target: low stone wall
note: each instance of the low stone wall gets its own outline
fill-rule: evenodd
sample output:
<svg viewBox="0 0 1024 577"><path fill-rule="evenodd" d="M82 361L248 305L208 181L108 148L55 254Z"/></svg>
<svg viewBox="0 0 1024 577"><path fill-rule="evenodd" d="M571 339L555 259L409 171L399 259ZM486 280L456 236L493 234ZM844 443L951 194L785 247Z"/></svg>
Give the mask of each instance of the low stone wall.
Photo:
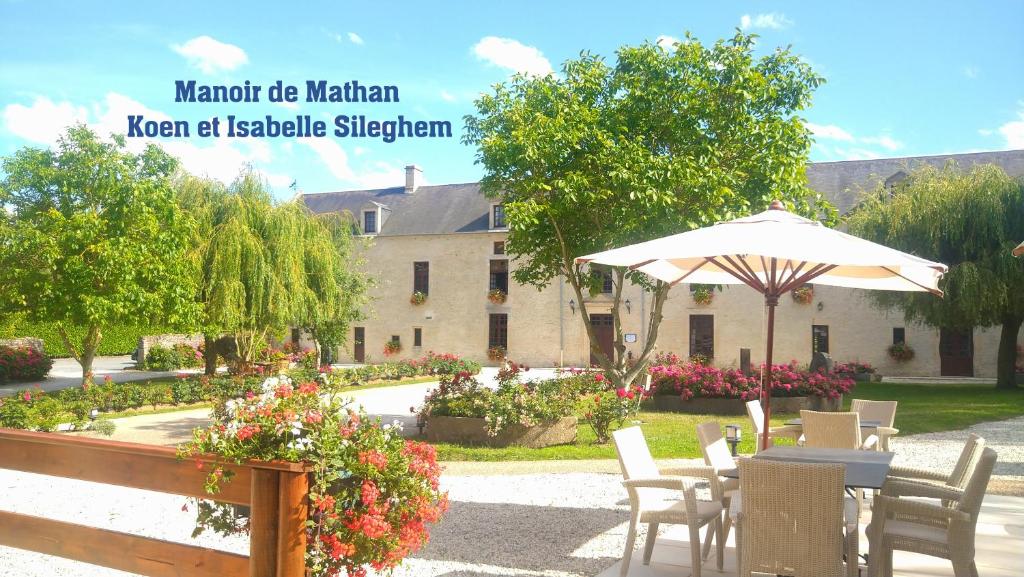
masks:
<svg viewBox="0 0 1024 577"><path fill-rule="evenodd" d="M485 419L480 418L433 416L428 419L426 430L426 439L431 442L446 442L467 445L479 445L495 447L520 446L534 448L571 443L576 439L577 417L566 417L528 427L516 424L505 428L495 436L488 436Z"/></svg>
<svg viewBox="0 0 1024 577"><path fill-rule="evenodd" d="M154 335L141 337L133 358L140 364L144 361L149 350L155 345L170 348L177 344L187 344L196 348L204 342L204 335L168 334Z"/></svg>
<svg viewBox="0 0 1024 577"><path fill-rule="evenodd" d="M33 337L21 337L23 338L5 339L0 339L0 346L3 346L15 348L27 347L35 350L41 353L45 353L44 341L41 339Z"/></svg>
<svg viewBox="0 0 1024 577"><path fill-rule="evenodd" d="M738 399L714 398L697 398L685 400L675 395L655 395L653 399L655 408L661 411L665 411L694 414L746 415L745 401ZM771 406L773 412L795 413L810 406L809 397L772 397Z"/></svg>

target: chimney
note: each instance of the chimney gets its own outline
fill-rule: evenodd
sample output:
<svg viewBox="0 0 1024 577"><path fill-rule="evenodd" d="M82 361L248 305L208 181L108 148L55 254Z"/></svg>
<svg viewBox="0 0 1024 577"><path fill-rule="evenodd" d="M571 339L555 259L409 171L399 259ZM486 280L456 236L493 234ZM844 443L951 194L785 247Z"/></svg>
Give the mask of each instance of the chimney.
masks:
<svg viewBox="0 0 1024 577"><path fill-rule="evenodd" d="M417 181L418 179L418 174L422 175L422 170L415 165L407 165L405 168L405 194L411 194L415 192L419 185Z"/></svg>

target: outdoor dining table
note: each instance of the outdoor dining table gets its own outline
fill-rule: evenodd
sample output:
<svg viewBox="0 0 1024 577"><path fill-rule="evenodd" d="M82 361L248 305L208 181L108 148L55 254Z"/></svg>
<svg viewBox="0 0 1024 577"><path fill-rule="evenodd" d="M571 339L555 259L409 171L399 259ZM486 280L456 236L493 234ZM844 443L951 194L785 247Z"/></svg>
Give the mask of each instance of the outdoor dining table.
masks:
<svg viewBox="0 0 1024 577"><path fill-rule="evenodd" d="M847 489L881 489L895 454L891 452L810 447L776 446L759 452L751 458L758 459L810 463L837 463L845 465L845 485ZM739 478L738 468L720 471L720 475L730 478Z"/></svg>
<svg viewBox="0 0 1024 577"><path fill-rule="evenodd" d="M870 429L877 428L883 425L880 420L860 420L860 427L863 429L867 428ZM785 425L792 426L802 426L802 418L795 418L789 420L785 422Z"/></svg>

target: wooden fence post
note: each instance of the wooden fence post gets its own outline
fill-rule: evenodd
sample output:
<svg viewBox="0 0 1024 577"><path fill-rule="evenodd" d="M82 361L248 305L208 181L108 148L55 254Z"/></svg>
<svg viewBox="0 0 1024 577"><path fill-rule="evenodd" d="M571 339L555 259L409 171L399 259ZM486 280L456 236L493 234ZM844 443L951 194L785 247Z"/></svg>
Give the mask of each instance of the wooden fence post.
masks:
<svg viewBox="0 0 1024 577"><path fill-rule="evenodd" d="M255 468L252 472L250 522L250 577L277 577L278 545L279 471Z"/></svg>
<svg viewBox="0 0 1024 577"><path fill-rule="evenodd" d="M279 471L279 491L277 524L278 528L277 543L277 577L301 577L305 576L306 523L308 516L308 493L309 489L308 472Z"/></svg>

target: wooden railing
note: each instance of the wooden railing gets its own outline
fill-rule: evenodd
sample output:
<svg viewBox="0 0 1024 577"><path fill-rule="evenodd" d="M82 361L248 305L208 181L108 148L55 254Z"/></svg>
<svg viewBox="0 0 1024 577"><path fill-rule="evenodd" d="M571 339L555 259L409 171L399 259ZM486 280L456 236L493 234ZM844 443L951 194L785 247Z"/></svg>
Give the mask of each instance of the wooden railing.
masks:
<svg viewBox="0 0 1024 577"><path fill-rule="evenodd" d="M0 511L0 545L39 552L153 577L302 577L305 573L305 523L307 518L308 469L301 464L286 462L252 462L229 467L236 474L215 497L217 501L251 507L249 556L4 511ZM178 461L174 448L0 428L0 468L69 478L201 498L211 498L203 489L207 470L199 470L193 461ZM201 457L202 462L212 463L212 457Z"/></svg>

